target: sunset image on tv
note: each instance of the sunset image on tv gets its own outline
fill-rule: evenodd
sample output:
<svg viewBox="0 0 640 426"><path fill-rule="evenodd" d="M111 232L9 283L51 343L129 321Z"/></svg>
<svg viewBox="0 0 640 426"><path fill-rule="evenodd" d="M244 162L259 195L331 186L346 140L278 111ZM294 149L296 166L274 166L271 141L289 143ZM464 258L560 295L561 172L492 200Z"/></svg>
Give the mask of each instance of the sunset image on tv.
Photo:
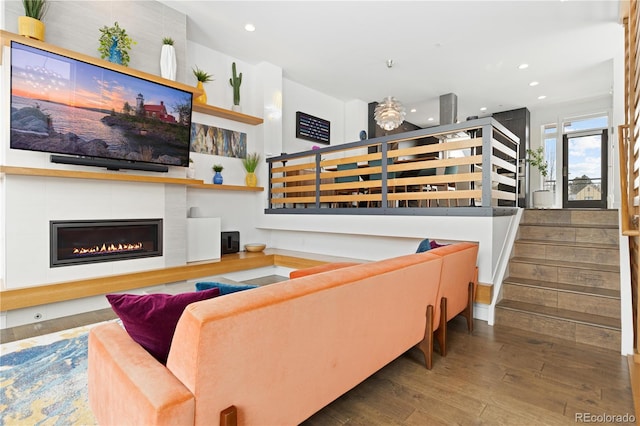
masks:
<svg viewBox="0 0 640 426"><path fill-rule="evenodd" d="M156 163L188 167L191 115L192 93L21 44L12 41L11 50L11 148L92 157Z"/></svg>

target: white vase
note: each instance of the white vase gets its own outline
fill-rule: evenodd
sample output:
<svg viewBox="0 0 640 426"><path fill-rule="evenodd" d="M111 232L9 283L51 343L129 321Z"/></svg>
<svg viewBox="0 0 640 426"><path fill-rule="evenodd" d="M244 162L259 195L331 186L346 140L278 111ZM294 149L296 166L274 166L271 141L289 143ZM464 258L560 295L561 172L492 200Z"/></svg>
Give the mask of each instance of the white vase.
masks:
<svg viewBox="0 0 640 426"><path fill-rule="evenodd" d="M175 49L172 45L165 44L162 46L160 62L161 76L166 79L174 81L176 80L176 71L177 67Z"/></svg>
<svg viewBox="0 0 640 426"><path fill-rule="evenodd" d="M547 190L539 190L533 192L533 208L549 208L553 207L554 199L554 192Z"/></svg>

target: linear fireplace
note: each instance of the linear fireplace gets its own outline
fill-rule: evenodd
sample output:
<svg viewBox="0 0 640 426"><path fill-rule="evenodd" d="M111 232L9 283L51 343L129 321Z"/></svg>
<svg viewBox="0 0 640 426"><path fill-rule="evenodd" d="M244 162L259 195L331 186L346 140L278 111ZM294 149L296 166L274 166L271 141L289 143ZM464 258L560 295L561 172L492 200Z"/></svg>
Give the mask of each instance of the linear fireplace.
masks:
<svg viewBox="0 0 640 426"><path fill-rule="evenodd" d="M148 257L162 256L162 219L130 219L128 220L93 220L71 221L50 221L50 266L54 267Z"/></svg>

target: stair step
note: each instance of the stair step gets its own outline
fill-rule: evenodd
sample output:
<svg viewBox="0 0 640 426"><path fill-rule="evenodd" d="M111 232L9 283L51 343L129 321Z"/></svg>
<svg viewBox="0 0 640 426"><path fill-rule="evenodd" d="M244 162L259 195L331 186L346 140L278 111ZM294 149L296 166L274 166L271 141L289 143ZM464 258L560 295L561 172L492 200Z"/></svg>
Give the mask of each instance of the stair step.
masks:
<svg viewBox="0 0 640 426"><path fill-rule="evenodd" d="M579 242L559 241L555 241L536 239L519 239L514 242L522 244L543 245L561 246L566 247L589 248L595 248L605 250L619 251L619 245L617 244L606 243L600 242Z"/></svg>
<svg viewBox="0 0 640 426"><path fill-rule="evenodd" d="M548 307L569 310L589 314L594 314L620 320L620 291L558 283L552 283L522 278L518 279L506 279L503 283L502 300L524 302Z"/></svg>
<svg viewBox="0 0 640 426"><path fill-rule="evenodd" d="M510 278L525 278L554 283L559 283L594 287L615 290L619 289L620 283L620 278L619 267L615 265L605 265L590 263L540 259L520 257L514 257L510 260L508 269Z"/></svg>
<svg viewBox="0 0 640 426"><path fill-rule="evenodd" d="M573 293L575 294L596 296L606 298L620 300L620 291L618 290L576 285L561 283L555 283L524 278L513 278L509 277L503 281L504 284L508 284L545 289L555 290L559 292Z"/></svg>
<svg viewBox="0 0 640 426"><path fill-rule="evenodd" d="M506 309L535 315L543 317L562 320L574 323L611 329L614 330L620 330L620 320L604 316L573 311L564 309L542 306L530 303L506 300L502 300L496 306L496 308Z"/></svg>
<svg viewBox="0 0 640 426"><path fill-rule="evenodd" d="M591 270L619 273L619 266L615 265L606 265L584 262L575 262L562 260L548 259L540 259L524 257L512 257L511 262L527 263L546 266L553 266L567 268Z"/></svg>
<svg viewBox="0 0 640 426"><path fill-rule="evenodd" d="M541 223L548 222L565 225L608 225L618 227L618 223L619 217L618 210L573 209L564 209L560 210L550 209L546 210L530 209L525 209L522 220L523 223Z"/></svg>
<svg viewBox="0 0 640 426"><path fill-rule="evenodd" d="M521 221L520 225L524 226L539 227L565 228L582 228L605 229L619 229L618 224L569 224L550 222L531 222Z"/></svg>
<svg viewBox="0 0 640 426"><path fill-rule="evenodd" d="M588 344L607 349L619 351L621 338L620 320L592 314L587 314L563 309L540 306L524 302L502 300L496 305L495 316L495 324L503 324L512 327L556 337L580 343Z"/></svg>
<svg viewBox="0 0 640 426"><path fill-rule="evenodd" d="M610 244L573 243L548 241L542 240L515 240L513 253L515 257L534 258L544 260L556 260L591 263L602 265L619 266L619 246Z"/></svg>
<svg viewBox="0 0 640 426"><path fill-rule="evenodd" d="M560 242L586 244L603 244L618 245L620 230L616 227L588 226L579 226L556 224L531 224L521 223L519 227L518 238L528 240L545 240L551 242Z"/></svg>

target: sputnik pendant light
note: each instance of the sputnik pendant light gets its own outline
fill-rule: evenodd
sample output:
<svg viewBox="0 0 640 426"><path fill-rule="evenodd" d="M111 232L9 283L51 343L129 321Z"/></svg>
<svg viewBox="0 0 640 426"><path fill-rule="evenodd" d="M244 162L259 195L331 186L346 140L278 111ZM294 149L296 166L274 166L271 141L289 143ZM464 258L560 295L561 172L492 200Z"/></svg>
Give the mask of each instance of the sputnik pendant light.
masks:
<svg viewBox="0 0 640 426"><path fill-rule="evenodd" d="M384 130L389 131L399 127L404 120L406 114L405 109L401 103L392 96L386 96L376 107L374 111L374 117L378 125ZM393 65L393 60L389 59L386 63L388 68L391 69Z"/></svg>

